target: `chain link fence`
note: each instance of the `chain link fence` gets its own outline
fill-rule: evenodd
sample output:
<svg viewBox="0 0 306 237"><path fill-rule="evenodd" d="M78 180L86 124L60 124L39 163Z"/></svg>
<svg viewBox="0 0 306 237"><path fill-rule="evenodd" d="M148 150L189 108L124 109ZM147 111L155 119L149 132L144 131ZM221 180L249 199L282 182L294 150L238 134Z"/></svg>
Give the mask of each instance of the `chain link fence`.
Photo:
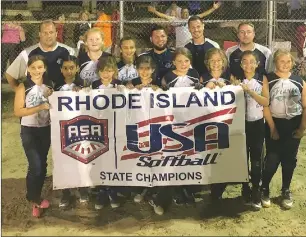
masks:
<svg viewBox="0 0 306 237"><path fill-rule="evenodd" d="M190 15L199 14L208 10L210 14L204 17L205 27L205 36L217 42L224 50L238 41L236 34L238 24L243 21L251 21L256 27L256 42L263 45L268 46L272 49L280 47L288 47L297 59L302 61L302 52L306 29L306 1L273 1L273 10L268 7L269 1L221 1L219 9L213 9L214 1L121 1L100 1L94 0L72 1L41 1L29 0L27 1L2 1L1 17L2 21L2 29L4 29L4 24L13 21L17 15L22 14L21 25L25 32L25 41L13 48L8 52L2 50L2 68L6 67L22 49L38 42L39 23L43 20L48 19L57 20L59 35L58 40L70 46L75 48L79 37L83 32L76 25L87 22L93 25L97 22L98 15L103 11L106 16L107 23L111 23L111 35L107 35L112 42L112 48L115 55L119 54L118 44L121 36L133 36L137 41L137 49L139 54L151 47L150 38L150 30L154 24L162 24L168 31L169 46L176 47L175 28L183 22L180 15L181 9L187 8ZM152 6L159 12L175 18L170 20L148 11L148 6ZM84 11L88 13L88 20L82 17L80 13ZM269 40L269 31L272 32L272 46ZM302 71L301 67L299 62L297 70Z"/></svg>

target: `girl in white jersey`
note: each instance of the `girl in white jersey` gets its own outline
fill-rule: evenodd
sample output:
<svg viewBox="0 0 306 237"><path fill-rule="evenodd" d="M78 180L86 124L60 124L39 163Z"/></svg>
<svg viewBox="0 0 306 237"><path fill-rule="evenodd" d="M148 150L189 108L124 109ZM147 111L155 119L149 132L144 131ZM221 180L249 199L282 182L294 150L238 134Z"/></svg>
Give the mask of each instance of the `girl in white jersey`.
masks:
<svg viewBox="0 0 306 237"><path fill-rule="evenodd" d="M132 80L138 77L139 76L135 65L137 56L136 53L136 42L134 38L127 36L126 36L121 39L119 44L121 53L121 57L119 62L117 63L118 69L118 80L120 80L124 82Z"/></svg>
<svg viewBox="0 0 306 237"><path fill-rule="evenodd" d="M162 80L162 88L167 89L170 87L192 87L199 83L199 74L195 69L191 68L192 56L191 52L186 48L177 48L174 53L173 58L173 64L175 67L175 69L167 73ZM173 200L176 205L181 205L194 202L194 197L193 195L194 187L190 186L176 186L174 189L174 193Z"/></svg>
<svg viewBox="0 0 306 237"><path fill-rule="evenodd" d="M40 217L42 209L49 208L49 201L41 198L41 193L47 170L47 156L51 141L50 126L50 120L49 111L50 107L47 100L47 97L52 94L52 83L45 78L43 76L46 71L46 62L44 57L39 55L34 55L29 58L27 66L28 75L26 81L18 86L15 92L14 111L15 115L21 118L21 136L22 142L29 165L26 180L27 192L26 197L32 204L32 215L35 217Z"/></svg>
<svg viewBox="0 0 306 237"><path fill-rule="evenodd" d="M274 55L275 72L268 74L267 76L269 84L270 98L270 106L264 109L266 124L266 155L263 173L262 188L262 205L269 208L271 204L269 194L269 185L280 163L282 166L282 197L281 206L286 209L290 209L293 205L293 202L290 190L290 186L297 159L296 158L300 142L306 128L306 83L298 76L292 75L291 70L293 66L294 60L290 52L283 50L277 50Z"/></svg>
<svg viewBox="0 0 306 237"><path fill-rule="evenodd" d="M80 91L83 86L81 80L78 78L79 66L77 58L74 56L69 55L66 59L64 59L61 65L61 72L63 75L64 79L64 83L55 88L55 91ZM64 189L62 192L62 197L60 202L59 205L60 208L66 208L70 205L70 201L72 200L70 189ZM80 188L79 187L79 192L80 196L79 201L83 204L87 204L89 200L88 188L84 187Z"/></svg>
<svg viewBox="0 0 306 237"><path fill-rule="evenodd" d="M98 60L97 67L97 73L101 80L97 80L92 83L92 89L104 89L115 88L116 86L121 84L121 81L117 80L118 71L116 59L114 56L108 56L102 57ZM112 208L118 208L120 205L119 199L117 193L117 187L107 186L97 186L96 189L98 192L96 197L95 210L99 210L103 208L109 202Z"/></svg>
<svg viewBox="0 0 306 237"><path fill-rule="evenodd" d="M246 111L245 120L246 141L247 159L250 160L251 166L251 175L252 191L251 191L248 183L243 183L242 194L243 198L248 203L251 199L252 206L255 210L259 210L261 208L260 189L262 162L262 154L264 139L264 128L263 107L269 105L269 94L267 77L262 74L257 73L255 69L259 66L259 61L256 54L252 51L244 51L241 56L241 67L244 73L244 78L241 85L245 93Z"/></svg>

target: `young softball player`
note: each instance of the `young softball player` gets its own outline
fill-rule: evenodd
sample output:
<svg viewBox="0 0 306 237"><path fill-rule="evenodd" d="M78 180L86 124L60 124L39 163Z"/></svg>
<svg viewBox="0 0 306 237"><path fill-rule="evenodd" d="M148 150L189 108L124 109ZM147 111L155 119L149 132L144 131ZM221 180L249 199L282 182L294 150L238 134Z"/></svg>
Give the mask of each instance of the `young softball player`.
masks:
<svg viewBox="0 0 306 237"><path fill-rule="evenodd" d="M91 28L85 33L84 38L85 45L86 51L85 53L79 53L78 58L80 66L80 77L83 81L83 85L86 87L90 85L95 81L100 79L99 75L97 73L97 66L98 60L102 57L109 55L111 54L104 52L103 51L104 47L103 38L103 33L97 28Z"/></svg>
<svg viewBox="0 0 306 237"><path fill-rule="evenodd" d="M197 71L191 67L192 56L190 51L186 48L177 48L174 53L173 56L173 63L175 67L175 69L169 72L163 77L162 82L162 88L177 87L190 87L195 85L193 84L199 83L199 76Z"/></svg>
<svg viewBox="0 0 306 237"><path fill-rule="evenodd" d="M191 68L192 56L191 52L186 48L177 48L173 55L173 64L175 67L175 69L167 73L162 80L162 87L165 89L172 87L192 87L200 81L198 73L195 69ZM175 204L180 205L195 201L192 192L193 186L178 186L174 188L174 195L173 199Z"/></svg>
<svg viewBox="0 0 306 237"><path fill-rule="evenodd" d="M130 89L136 88L140 90L141 89L145 87L153 87L151 88L155 90L158 88L157 83L155 77L155 73L156 65L151 56L145 55L140 55L136 60L136 67L139 77L136 78L126 83L126 87Z"/></svg>
<svg viewBox="0 0 306 237"><path fill-rule="evenodd" d="M145 55L140 55L136 60L136 66L139 76L139 77L128 82L126 85L127 88L130 89L136 88L140 90L147 87L151 87L154 91L159 88L157 85L155 78L155 73L156 65L154 61L151 56ZM149 201L149 204L154 208L154 212L159 215L163 215L164 211L163 207L165 198L169 195L164 190L166 189L163 187L151 188L135 187L136 194L134 198L134 202L138 203L143 201L146 196ZM153 199L153 194L157 192L157 194Z"/></svg>
<svg viewBox="0 0 306 237"><path fill-rule="evenodd" d="M293 58L289 51L280 49L275 52L273 59L275 66L275 72L268 74L267 76L269 84L270 98L270 106L265 108L266 130L266 154L263 173L262 188L262 203L263 207L270 207L271 203L269 195L270 194L269 187L271 181L280 163L282 166L282 185L281 206L286 209L290 209L293 205L293 201L290 190L290 186L294 170L296 166L297 158L297 154L300 142L306 128L306 83L298 76L292 74L291 72L294 62Z"/></svg>
<svg viewBox="0 0 306 237"><path fill-rule="evenodd" d="M99 75L100 79L93 82L92 85L92 89L100 89L115 88L116 86L121 84L121 81L117 80L118 71L116 59L114 56L107 55L109 56L102 57L98 60L97 67L97 74ZM99 210L103 208L109 202L112 208L117 208L121 205L117 193L117 187L107 186L97 186L96 188L98 192L96 197L95 210Z"/></svg>
<svg viewBox="0 0 306 237"><path fill-rule="evenodd" d="M122 83L121 81L116 79L118 75L118 69L116 59L114 56L110 56L101 57L98 62L97 67L97 74L99 75L100 79L93 82L92 85L92 89L100 89L113 88Z"/></svg>
<svg viewBox="0 0 306 237"><path fill-rule="evenodd" d="M213 89L217 87L222 87L230 84L230 74L228 68L228 62L227 58L225 54L221 49L215 48L210 48L205 55L205 57L204 62L208 70L209 71L203 74L202 73L200 80L203 85L208 88Z"/></svg>
<svg viewBox="0 0 306 237"><path fill-rule="evenodd" d="M138 73L136 68L135 61L137 56L136 53L136 40L131 37L126 36L121 39L119 44L121 53L121 58L117 65L118 67L118 80L125 81L129 81L138 77Z"/></svg>
<svg viewBox="0 0 306 237"><path fill-rule="evenodd" d="M266 76L255 71L259 64L259 61L256 54L252 51L244 51L241 56L241 67L244 73L244 78L241 85L245 93L246 109L246 124L245 126L246 138L247 160L251 162L251 176L252 190L250 193L250 188L248 183L243 183L242 194L246 202L247 201L251 200L252 205L255 210L259 210L261 208L260 189L260 185L262 170L262 154L264 139L264 128L263 107L269 105L269 95L268 82Z"/></svg>
<svg viewBox="0 0 306 237"><path fill-rule="evenodd" d="M47 71L45 57L38 55L34 55L29 58L27 66L27 79L17 87L15 96L14 107L14 111L15 115L21 118L21 136L22 142L29 165L26 180L27 193L26 196L27 200L32 203L32 215L35 217L40 217L42 209L49 208L49 201L41 198L41 193L47 170L47 156L51 141L50 126L50 118L49 111L50 107L47 98L53 92L51 81L48 81L44 74Z"/></svg>
<svg viewBox="0 0 306 237"><path fill-rule="evenodd" d="M78 59L74 56L69 55L66 59L63 60L61 67L61 72L63 75L64 79L64 83L56 88L55 87L55 91L79 91L83 86L82 82L81 81L78 76L79 68ZM72 200L70 189L64 189L62 192L62 197L60 202L59 205L60 208L65 208L69 206L70 204L71 198ZM88 188L81 187L83 188L79 188L80 197L79 199L80 203L84 204L88 203L89 199L89 197Z"/></svg>

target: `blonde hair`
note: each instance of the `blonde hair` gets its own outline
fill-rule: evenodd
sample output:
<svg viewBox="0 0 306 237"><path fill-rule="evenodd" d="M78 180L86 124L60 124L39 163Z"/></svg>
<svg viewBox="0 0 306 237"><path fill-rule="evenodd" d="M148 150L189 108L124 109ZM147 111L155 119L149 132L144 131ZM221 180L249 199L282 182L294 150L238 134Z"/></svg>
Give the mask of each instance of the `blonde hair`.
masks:
<svg viewBox="0 0 306 237"><path fill-rule="evenodd" d="M223 71L225 71L228 66L228 60L223 50L216 48L212 48L210 49L206 52L204 62L208 70L210 71L209 62L210 58L215 54L219 54L220 55L223 62Z"/></svg>
<svg viewBox="0 0 306 237"><path fill-rule="evenodd" d="M292 63L292 68L295 64L295 59L290 52L291 51L289 51L285 49L280 49L276 50L276 51L273 56L273 62L275 65L279 57L285 55L289 55L291 59Z"/></svg>
<svg viewBox="0 0 306 237"><path fill-rule="evenodd" d="M92 27L94 28L91 28L85 32L84 36L85 48L87 52L88 50L88 46L86 44L87 38L88 40L88 35L91 33L99 33L102 39L103 42L104 40L104 35L102 31L98 28L96 27ZM101 47L102 52L104 49L104 42Z"/></svg>

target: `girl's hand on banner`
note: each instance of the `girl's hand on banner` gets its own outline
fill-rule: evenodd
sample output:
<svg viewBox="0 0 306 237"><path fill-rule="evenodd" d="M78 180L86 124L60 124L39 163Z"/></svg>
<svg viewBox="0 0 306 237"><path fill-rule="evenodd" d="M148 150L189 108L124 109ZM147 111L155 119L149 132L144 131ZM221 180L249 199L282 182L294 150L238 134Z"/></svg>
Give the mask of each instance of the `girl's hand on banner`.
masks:
<svg viewBox="0 0 306 237"><path fill-rule="evenodd" d="M195 83L194 85L194 89L198 90L202 90L200 89L204 88L204 85L200 83Z"/></svg>
<svg viewBox="0 0 306 237"><path fill-rule="evenodd" d="M90 93L91 89L90 87L84 87L84 89L83 87L81 91L85 92L86 93Z"/></svg>
<svg viewBox="0 0 306 237"><path fill-rule="evenodd" d="M136 85L135 88L139 89L137 90L142 90L144 86L143 84L139 84L141 85Z"/></svg>
<svg viewBox="0 0 306 237"><path fill-rule="evenodd" d="M215 82L217 83L215 84L221 88L227 85L223 82Z"/></svg>
<svg viewBox="0 0 306 237"><path fill-rule="evenodd" d="M126 84L126 88L132 90L130 89L134 89L135 88L132 83L130 83L130 82Z"/></svg>
<svg viewBox="0 0 306 237"><path fill-rule="evenodd" d="M123 85L117 85L117 89L119 92L123 92L125 88L125 86Z"/></svg>
<svg viewBox="0 0 306 237"><path fill-rule="evenodd" d="M215 89L216 85L214 82L209 82L206 84L206 88L213 89Z"/></svg>
<svg viewBox="0 0 306 237"><path fill-rule="evenodd" d="M47 98L52 95L53 91L53 89L49 88L48 88L44 91L44 95L42 95L46 98Z"/></svg>
<svg viewBox="0 0 306 237"><path fill-rule="evenodd" d="M245 84L242 83L240 86L241 86L244 91L244 92L249 93L251 92L250 88Z"/></svg>
<svg viewBox="0 0 306 237"><path fill-rule="evenodd" d="M154 91L158 90L160 88L156 85L151 85L151 87L153 90Z"/></svg>
<svg viewBox="0 0 306 237"><path fill-rule="evenodd" d="M73 88L72 91L77 92L81 90L82 88L77 86Z"/></svg>

